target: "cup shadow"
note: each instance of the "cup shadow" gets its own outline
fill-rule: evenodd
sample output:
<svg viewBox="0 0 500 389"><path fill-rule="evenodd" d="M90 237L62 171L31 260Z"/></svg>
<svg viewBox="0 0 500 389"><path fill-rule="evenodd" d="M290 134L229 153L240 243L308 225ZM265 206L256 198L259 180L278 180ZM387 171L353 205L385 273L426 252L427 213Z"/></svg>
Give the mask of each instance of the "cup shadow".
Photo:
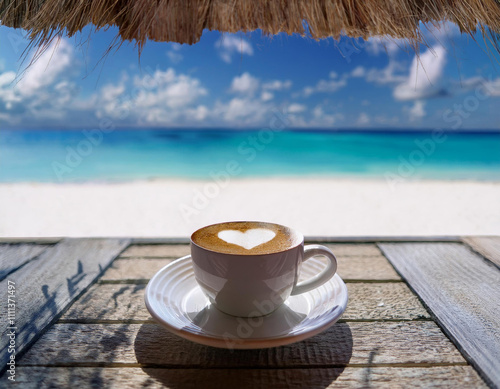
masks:
<svg viewBox="0 0 500 389"><path fill-rule="evenodd" d="M308 316L303 313L296 312L284 304L269 315L251 318L236 318L218 310L212 303L200 311L196 312L188 312L187 315L196 326L203 329L205 334L211 334L218 337L223 336L227 338L227 342L242 340L250 338L261 338L281 336L288 334L293 328L302 322Z"/></svg>
<svg viewBox="0 0 500 389"><path fill-rule="evenodd" d="M200 387L207 388L235 387L242 388L272 387L274 388L295 386L322 389L328 387L341 375L352 356L353 342L351 330L347 323L337 323L322 333L300 342L275 348L248 350L234 350L210 347L191 342L169 332L159 325L147 323L141 326L134 342L134 349L137 361L150 379L170 388Z"/></svg>

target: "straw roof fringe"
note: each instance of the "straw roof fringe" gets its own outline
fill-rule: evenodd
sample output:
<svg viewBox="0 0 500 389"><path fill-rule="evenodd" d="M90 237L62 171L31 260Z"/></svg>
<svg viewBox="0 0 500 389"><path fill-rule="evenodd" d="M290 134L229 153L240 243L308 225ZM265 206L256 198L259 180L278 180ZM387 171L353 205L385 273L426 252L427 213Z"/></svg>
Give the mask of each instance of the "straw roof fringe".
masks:
<svg viewBox="0 0 500 389"><path fill-rule="evenodd" d="M156 41L169 41L192 44L199 40L204 29L226 32L251 31L259 28L266 34L275 34L280 32L306 34L306 27L313 38L339 37L343 34L353 37L367 38L371 36L387 35L396 38L405 38L415 46L422 41L420 22L450 21L456 23L462 32L473 34L478 29L485 35L492 34L493 39L500 30L500 0L0 0L0 23L4 25L29 30L32 40L39 44L47 43L54 37L61 34L73 35L89 24L94 24L99 29L114 25L118 27L120 37L124 40L135 40L141 47L148 39Z"/></svg>

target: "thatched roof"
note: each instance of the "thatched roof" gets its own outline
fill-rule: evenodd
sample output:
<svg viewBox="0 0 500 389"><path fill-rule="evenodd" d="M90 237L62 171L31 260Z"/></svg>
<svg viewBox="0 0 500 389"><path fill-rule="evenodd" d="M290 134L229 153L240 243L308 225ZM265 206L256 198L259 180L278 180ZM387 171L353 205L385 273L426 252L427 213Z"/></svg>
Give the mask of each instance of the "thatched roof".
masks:
<svg viewBox="0 0 500 389"><path fill-rule="evenodd" d="M58 34L73 35L87 25L92 24L99 28L117 25L121 39L136 41L141 47L148 39L156 41L169 41L192 44L199 40L204 29L234 32L261 29L264 33L275 34L280 32L305 34L305 20L312 38L338 37L343 34L353 37L364 37L386 35L396 38L405 38L415 44L421 42L420 22L450 21L456 23L462 31L471 34L478 29L485 35L491 32L493 37L500 32L500 0L0 0L0 23L7 26L26 29L31 33L31 39L38 43L45 43Z"/></svg>

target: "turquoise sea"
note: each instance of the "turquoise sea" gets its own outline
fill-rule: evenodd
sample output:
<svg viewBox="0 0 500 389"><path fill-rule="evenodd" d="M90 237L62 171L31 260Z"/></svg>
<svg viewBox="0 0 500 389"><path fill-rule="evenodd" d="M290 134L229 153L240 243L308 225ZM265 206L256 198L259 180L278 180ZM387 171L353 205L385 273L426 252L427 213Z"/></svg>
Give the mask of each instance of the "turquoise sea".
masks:
<svg viewBox="0 0 500 389"><path fill-rule="evenodd" d="M287 176L316 176L385 178L394 174L406 179L473 180L500 181L500 132L448 132L438 136L428 131L329 131L319 130L285 131L197 129L139 130L116 130L110 132L74 130L0 130L0 182L64 182L141 180L157 178L208 178L224 171L238 177Z"/></svg>

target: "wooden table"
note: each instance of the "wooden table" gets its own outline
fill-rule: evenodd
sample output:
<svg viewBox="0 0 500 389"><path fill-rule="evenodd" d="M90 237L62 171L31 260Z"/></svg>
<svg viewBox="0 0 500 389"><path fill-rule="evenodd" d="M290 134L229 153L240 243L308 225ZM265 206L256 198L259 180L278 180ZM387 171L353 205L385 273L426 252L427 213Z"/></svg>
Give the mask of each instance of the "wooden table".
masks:
<svg viewBox="0 0 500 389"><path fill-rule="evenodd" d="M338 256L340 274L347 284L350 298L347 309L341 320L323 333L304 341L283 347L258 350L223 350L195 344L171 334L153 322L143 302L144 289L149 278L164 265L190 251L186 240L93 239L70 239L35 241L3 240L0 244L0 283L2 315L1 329L2 371L0 387L42 388L47 387L97 388L106 387L120 388L153 387L239 388L414 387L436 386L454 388L499 387L500 381L500 237L443 237L424 239L311 239L328 245ZM9 382L8 360L11 325L15 327L15 382ZM10 325L5 314L9 284L11 288Z"/></svg>

